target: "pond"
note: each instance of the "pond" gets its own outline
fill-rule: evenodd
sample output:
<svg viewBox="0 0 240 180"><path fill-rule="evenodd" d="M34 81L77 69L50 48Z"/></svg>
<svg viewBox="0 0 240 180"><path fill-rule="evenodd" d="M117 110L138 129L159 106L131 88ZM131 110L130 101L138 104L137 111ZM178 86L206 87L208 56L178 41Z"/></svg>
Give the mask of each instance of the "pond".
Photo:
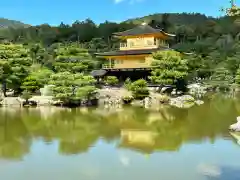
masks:
<svg viewBox="0 0 240 180"><path fill-rule="evenodd" d="M240 113L240 101L223 97L216 97L206 101L204 105L194 107L190 109L179 109L167 107L163 107L158 111L153 111L132 107L114 110L81 108L75 109L67 109L43 107L27 109L5 108L0 108L0 180L7 180L105 180L175 180L206 180L210 179L225 180L237 180L240 170L240 146L235 138L229 134L228 129L229 125L235 122L237 117Z"/></svg>

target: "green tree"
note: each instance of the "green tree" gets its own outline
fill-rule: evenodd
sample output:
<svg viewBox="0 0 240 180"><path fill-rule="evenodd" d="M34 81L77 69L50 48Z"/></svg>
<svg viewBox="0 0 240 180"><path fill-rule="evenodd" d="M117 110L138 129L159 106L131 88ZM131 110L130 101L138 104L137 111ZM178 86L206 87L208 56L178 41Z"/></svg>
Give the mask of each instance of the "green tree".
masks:
<svg viewBox="0 0 240 180"><path fill-rule="evenodd" d="M31 46L30 48L30 52L32 59L32 63L34 63L32 64L37 63L37 53L39 52L40 48L39 44L35 44Z"/></svg>
<svg viewBox="0 0 240 180"><path fill-rule="evenodd" d="M214 89L224 90L228 90L229 89L231 84L234 82L234 78L233 77L230 73L228 69L227 69L223 67L225 66L221 65L215 69L214 73L211 77L209 83Z"/></svg>
<svg viewBox="0 0 240 180"><path fill-rule="evenodd" d="M231 2L231 6L232 7L228 8L222 10L227 12L225 13L229 16L240 16L240 8L236 6L235 2L234 1L234 0L229 1Z"/></svg>
<svg viewBox="0 0 240 180"><path fill-rule="evenodd" d="M178 80L183 79L187 76L187 72L188 68L187 65L187 61L183 59L180 53L175 51L170 50L168 51L163 51L157 52L153 54L154 61L153 61L152 65L156 67L151 73L151 76L149 77L152 82L152 83L159 84L170 85L175 84Z"/></svg>
<svg viewBox="0 0 240 180"><path fill-rule="evenodd" d="M34 93L45 85L47 85L50 78L50 77L53 73L52 71L46 68L44 68L37 66L36 67L32 66L31 71L29 74L24 80L21 87L23 90L27 90L29 92Z"/></svg>
<svg viewBox="0 0 240 180"><path fill-rule="evenodd" d="M77 88L76 97L82 100L88 100L95 99L96 97L96 90L97 90L95 86L91 85L89 85L80 87Z"/></svg>
<svg viewBox="0 0 240 180"><path fill-rule="evenodd" d="M53 63L53 64L55 71L59 72L70 71L75 73L88 72L92 70L97 64L97 61L92 58L87 49L83 49L77 44L68 44L70 45L61 46L55 50L56 54L55 63Z"/></svg>
<svg viewBox="0 0 240 180"><path fill-rule="evenodd" d="M54 97L58 100L62 101L66 104L73 103L77 103L81 100L84 99L88 99L92 97L90 97L96 89L94 86L95 82L96 83L95 79L91 76L87 76L82 74L72 74L69 72L62 72L54 74L53 74L50 79L50 80L49 84L54 85L53 90Z"/></svg>
<svg viewBox="0 0 240 180"><path fill-rule="evenodd" d="M26 104L29 104L29 100L32 96L32 95L29 91L25 90L22 92L21 98L22 97L26 102Z"/></svg>
<svg viewBox="0 0 240 180"><path fill-rule="evenodd" d="M129 85L129 89L132 93L134 99L138 99L142 100L143 99L149 95L149 91L147 87L147 83L144 79L140 79L138 80L133 82Z"/></svg>
<svg viewBox="0 0 240 180"><path fill-rule="evenodd" d="M0 62L0 80L2 84L2 91L4 95L5 96L6 96L7 84L7 79L10 75L11 71L11 68L9 64L5 59L5 61L3 60L1 61Z"/></svg>
<svg viewBox="0 0 240 180"><path fill-rule="evenodd" d="M31 64L31 59L29 55L29 51L22 45L17 45L11 44L7 45L1 44L0 47L0 58L3 62L1 64L1 83L2 81L4 92L7 88L11 88L17 92L21 91L20 87L22 83L23 80L27 77L29 72L29 68Z"/></svg>
<svg viewBox="0 0 240 180"><path fill-rule="evenodd" d="M39 87L38 89L42 88L43 87L45 86L43 85L47 85L49 80L50 80L50 77L53 73L54 72L44 67L37 67L32 69L31 70L31 71L29 75L30 76L37 80L38 85L39 83Z"/></svg>
<svg viewBox="0 0 240 180"><path fill-rule="evenodd" d="M40 89L40 85L41 86L37 79L33 76L29 76L25 78L23 83L22 84L21 88L26 91L32 93L33 93Z"/></svg>
<svg viewBox="0 0 240 180"><path fill-rule="evenodd" d="M130 90L131 84L132 83L130 78L127 78L124 83L124 87L128 90Z"/></svg>
<svg viewBox="0 0 240 180"><path fill-rule="evenodd" d="M114 76L107 76L104 81L106 81L104 82L108 85L117 85L119 82L118 78Z"/></svg>

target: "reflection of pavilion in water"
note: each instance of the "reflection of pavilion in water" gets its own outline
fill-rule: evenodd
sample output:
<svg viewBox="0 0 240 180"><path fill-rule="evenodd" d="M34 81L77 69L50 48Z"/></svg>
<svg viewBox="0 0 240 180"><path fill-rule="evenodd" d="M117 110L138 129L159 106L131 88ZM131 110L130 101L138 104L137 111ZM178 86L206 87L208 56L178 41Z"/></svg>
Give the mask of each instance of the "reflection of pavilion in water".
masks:
<svg viewBox="0 0 240 180"><path fill-rule="evenodd" d="M57 139L59 143L59 152L65 154L75 154L88 151L99 139L103 139L109 142L121 139L119 147L139 151L144 154L156 151L176 151L185 143L199 143L208 139L215 139L218 135L222 136L229 125L236 116L235 111L233 107L233 103L229 103L234 111L221 113L214 107L206 101L204 105L189 110L185 110L173 108L162 108L159 112L138 108L105 109L104 108L90 109L86 108L68 109L62 109L58 111L58 108L48 109L32 109L18 110L14 113L10 110L0 110L0 146L4 147L0 152L0 157L9 157L17 153L19 157L27 153L30 146L31 138L41 138L45 143L50 143ZM43 117L48 117L47 120Z"/></svg>
<svg viewBox="0 0 240 180"><path fill-rule="evenodd" d="M143 143L151 145L154 145L155 141L154 139L157 134L153 132L149 131L141 130L121 130L121 137L124 139L128 140L130 144L131 143Z"/></svg>
<svg viewBox="0 0 240 180"><path fill-rule="evenodd" d="M121 141L119 145L120 148L124 148L131 149L135 151L138 151L142 153L150 154L154 152L155 151L165 151L163 150L169 151L173 151L177 150L180 146L181 144L181 140L176 141L172 139L172 141L169 139L164 140L164 137L161 137L161 135L154 131L146 130L123 129L122 129L121 132Z"/></svg>
<svg viewBox="0 0 240 180"><path fill-rule="evenodd" d="M172 121L176 119L175 113L177 112L172 112L172 109L164 108L157 112L155 111L149 111L145 109L139 108L124 108L120 110L107 112L103 122L108 122L105 126L114 126L121 131L120 136L121 141L119 145L120 148L132 149L133 150L148 154L158 150L163 151L173 151L177 150L181 145L183 141L181 135L179 135L179 131L176 131L176 127L173 127L174 122ZM101 115L106 111L98 109L97 114ZM182 118L187 114L181 111L181 116L178 112L179 117Z"/></svg>

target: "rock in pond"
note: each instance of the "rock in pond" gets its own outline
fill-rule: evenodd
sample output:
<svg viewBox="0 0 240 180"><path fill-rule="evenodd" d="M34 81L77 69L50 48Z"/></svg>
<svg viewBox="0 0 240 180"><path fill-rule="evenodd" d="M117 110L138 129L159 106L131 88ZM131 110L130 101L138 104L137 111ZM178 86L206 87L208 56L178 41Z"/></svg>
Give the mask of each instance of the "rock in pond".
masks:
<svg viewBox="0 0 240 180"><path fill-rule="evenodd" d="M25 100L19 97L4 97L0 103L2 106L21 106Z"/></svg>
<svg viewBox="0 0 240 180"><path fill-rule="evenodd" d="M53 100L53 96L34 96L28 100L36 102L38 106L47 106L52 104Z"/></svg>
<svg viewBox="0 0 240 180"><path fill-rule="evenodd" d="M144 107L144 101L142 100L133 100L131 103L132 106L140 107Z"/></svg>
<svg viewBox="0 0 240 180"><path fill-rule="evenodd" d="M230 134L236 141L239 146L240 144L240 132L230 132Z"/></svg>
<svg viewBox="0 0 240 180"><path fill-rule="evenodd" d="M191 84L186 87L189 89L189 93L194 96L199 98L204 96L207 92L207 88L202 85L204 84L197 83L193 83L195 84Z"/></svg>
<svg viewBox="0 0 240 180"><path fill-rule="evenodd" d="M189 108L195 105L195 100L192 96L188 95L182 95L184 96L180 96L175 98L171 98L169 104L172 106L174 106L178 108Z"/></svg>
<svg viewBox="0 0 240 180"><path fill-rule="evenodd" d="M200 105L204 104L204 101L200 100L196 100L195 103L196 104L200 106Z"/></svg>
<svg viewBox="0 0 240 180"><path fill-rule="evenodd" d="M229 130L237 132L240 132L240 116L238 116L237 119L237 123L230 125Z"/></svg>

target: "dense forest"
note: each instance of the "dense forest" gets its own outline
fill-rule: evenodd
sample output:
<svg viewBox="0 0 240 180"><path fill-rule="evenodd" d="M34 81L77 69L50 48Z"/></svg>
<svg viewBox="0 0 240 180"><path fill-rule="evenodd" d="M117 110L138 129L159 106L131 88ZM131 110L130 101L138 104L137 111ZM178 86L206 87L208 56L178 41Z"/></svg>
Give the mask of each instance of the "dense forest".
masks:
<svg viewBox="0 0 240 180"><path fill-rule="evenodd" d="M153 26L157 25L162 28L167 32L176 34L176 39L171 44L177 46L184 44L199 42L198 44L204 40L210 38L214 40L218 39L224 35L230 35L234 38L237 37L239 30L239 22L233 18L228 16L219 18L207 17L201 14L191 14L183 13L181 14L157 14L136 19L125 21L121 23L109 22L107 21L98 25L94 23L91 19L87 19L84 21L77 21L70 25L62 23L56 27L51 26L47 24L43 24L38 26L30 26L28 27L24 26L16 28L12 26L0 29L0 37L1 41L9 41L13 43L24 43L22 44L40 43L45 46L49 46L55 43L61 43L78 42L85 48L96 51L104 51L108 49L115 49L118 45L115 38L112 37L112 33L126 30L131 28L140 23L145 22L149 23Z"/></svg>
<svg viewBox="0 0 240 180"><path fill-rule="evenodd" d="M116 49L119 45L118 40L112 37L112 33L126 30L136 26L139 23L145 22L154 27L160 27L167 32L176 34L176 38L170 41L170 47L178 52L162 53L158 52L152 55L156 60L155 64L159 67L154 70L149 78L154 83L173 84L179 79L184 79L187 81L194 81L200 78L204 80L213 86L228 89L230 84L240 84L240 27L239 8L232 6L232 11L225 16L218 18L208 17L201 14L189 14L185 13L179 14L155 14L141 18L128 20L121 23L109 22L107 21L98 25L90 19L83 21L77 21L70 25L62 23L58 26L51 26L47 24L43 24L38 26L27 26L0 28L0 78L3 85L3 91L6 96L7 89L12 89L18 94L23 92L34 93L45 84L50 83L56 85L54 91L57 98L65 101L78 99L84 97L89 97L95 90L95 81L93 77L88 74L91 70L100 68L102 61L93 56L94 52L105 51ZM181 56L179 52L190 52L191 55ZM144 89L145 83L139 82L138 86ZM117 81L113 78L109 78L110 83ZM168 70L160 73L161 69L166 69ZM166 58L169 63L165 63Z"/></svg>

